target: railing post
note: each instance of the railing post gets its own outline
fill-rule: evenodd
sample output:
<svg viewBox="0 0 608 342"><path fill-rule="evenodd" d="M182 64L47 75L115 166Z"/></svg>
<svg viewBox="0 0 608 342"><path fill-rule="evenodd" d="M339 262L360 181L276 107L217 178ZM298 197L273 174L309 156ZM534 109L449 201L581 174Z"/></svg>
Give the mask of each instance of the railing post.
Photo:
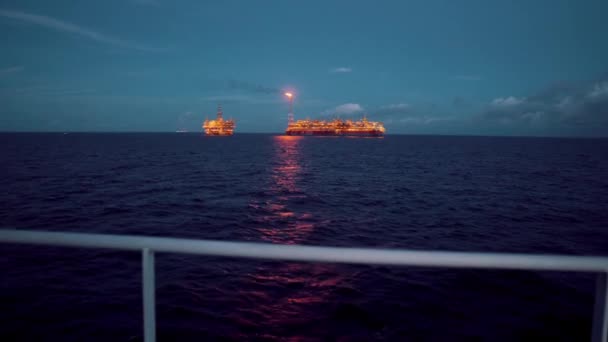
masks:
<svg viewBox="0 0 608 342"><path fill-rule="evenodd" d="M155 313L155 279L154 252L148 248L144 248L142 251L142 271L143 293L144 328L144 342L155 342L156 338Z"/></svg>
<svg viewBox="0 0 608 342"><path fill-rule="evenodd" d="M592 341L595 342L608 342L608 286L607 281L608 275L608 271L597 274L595 301L594 307Z"/></svg>

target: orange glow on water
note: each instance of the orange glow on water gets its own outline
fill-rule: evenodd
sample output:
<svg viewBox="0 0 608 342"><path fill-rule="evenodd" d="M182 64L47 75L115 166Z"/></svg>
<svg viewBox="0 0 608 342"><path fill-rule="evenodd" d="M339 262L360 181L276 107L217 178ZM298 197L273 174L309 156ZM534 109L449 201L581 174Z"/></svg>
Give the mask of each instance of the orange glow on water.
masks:
<svg viewBox="0 0 608 342"><path fill-rule="evenodd" d="M262 239L273 243L296 244L301 242L316 228L311 213L295 211L292 207L292 203L306 197L299 185L302 173L301 158L301 137L293 136L274 136L273 140L275 149L275 156L271 173L271 185L268 191L275 195L260 207L268 214L262 216L261 221L265 225L257 229L261 234Z"/></svg>
<svg viewBox="0 0 608 342"><path fill-rule="evenodd" d="M306 189L305 174L307 166L302 149L305 138L297 136L274 136L272 140L273 144L273 156L270 160L270 177L264 191L269 197L263 201L251 203L250 207L255 210L253 217L257 225L256 230L263 241L280 244L303 244L310 240L311 236L323 221L318 218L320 214L314 211L315 205L301 204L310 202L310 196ZM344 282L344 275L332 264L280 263L271 265L262 264L254 271L246 275L247 279L255 282L255 289L240 289L238 295L242 300L247 313L254 312L262 317L264 326L283 326L302 320L306 320L315 309L329 300L338 285ZM283 289L277 292L276 288ZM299 340L298 336L293 340Z"/></svg>

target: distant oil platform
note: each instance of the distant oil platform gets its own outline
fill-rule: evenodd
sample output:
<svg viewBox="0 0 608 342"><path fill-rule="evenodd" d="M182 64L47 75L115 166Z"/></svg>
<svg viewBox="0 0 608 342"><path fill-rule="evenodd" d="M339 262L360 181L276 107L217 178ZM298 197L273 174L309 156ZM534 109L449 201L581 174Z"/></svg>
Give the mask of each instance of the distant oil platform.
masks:
<svg viewBox="0 0 608 342"><path fill-rule="evenodd" d="M210 120L206 119L203 124L203 129L206 135L215 136L230 136L234 134L235 125L235 121L233 119L225 120L223 118L223 114L221 105L218 105L217 115L215 120Z"/></svg>
<svg viewBox="0 0 608 342"><path fill-rule="evenodd" d="M288 124L285 133L287 135L309 135L332 136L382 136L385 132L385 128L382 122L370 121L365 116L360 120L341 119L337 118L332 120L320 120L316 119L294 120L293 105L294 94L291 92L284 93L289 102ZM223 119L223 113L221 105L218 105L216 120L205 120L202 127L206 135L213 136L230 136L234 134L235 124L235 120L231 119L227 120Z"/></svg>
<svg viewBox="0 0 608 342"><path fill-rule="evenodd" d="M285 95L289 101L288 125L285 133L288 135L312 135L335 136L382 136L385 132L385 128L381 122L368 121L365 116L359 121L338 119L330 120L295 120L293 112L293 100L294 94L286 91Z"/></svg>

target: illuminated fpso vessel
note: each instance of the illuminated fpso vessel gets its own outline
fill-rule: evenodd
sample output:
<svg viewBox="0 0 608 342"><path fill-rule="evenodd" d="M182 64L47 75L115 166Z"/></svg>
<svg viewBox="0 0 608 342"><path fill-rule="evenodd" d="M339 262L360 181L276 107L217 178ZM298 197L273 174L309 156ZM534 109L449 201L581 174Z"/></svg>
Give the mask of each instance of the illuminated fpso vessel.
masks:
<svg viewBox="0 0 608 342"><path fill-rule="evenodd" d="M294 120L293 109L293 104L294 94L290 92L283 93L289 101L288 126L286 130L286 135L314 135L337 136L382 136L385 132L385 128L381 122L368 121L365 117L359 121L335 119L330 121L322 120Z"/></svg>
<svg viewBox="0 0 608 342"><path fill-rule="evenodd" d="M286 132L287 135L332 135L355 136L382 136L386 130L381 122L368 121L365 117L363 119L358 121L335 119L330 121L318 120L299 120L295 121L291 120L288 124Z"/></svg>
<svg viewBox="0 0 608 342"><path fill-rule="evenodd" d="M204 130L206 135L219 136L228 136L233 135L235 126L235 121L231 119L229 120L224 120L221 106L218 106L217 116L216 120L208 120L206 119L202 126Z"/></svg>

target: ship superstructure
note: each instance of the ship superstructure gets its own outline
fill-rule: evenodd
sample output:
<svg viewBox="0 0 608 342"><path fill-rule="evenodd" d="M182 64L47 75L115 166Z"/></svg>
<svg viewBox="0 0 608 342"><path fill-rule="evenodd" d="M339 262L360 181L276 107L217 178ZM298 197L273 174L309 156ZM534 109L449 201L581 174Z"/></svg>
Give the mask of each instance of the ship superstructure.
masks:
<svg viewBox="0 0 608 342"><path fill-rule="evenodd" d="M288 135L340 135L363 136L382 136L386 130L381 122L368 121L365 117L359 121L336 119L328 121L324 120L305 120L289 121L286 133Z"/></svg>
<svg viewBox="0 0 608 342"><path fill-rule="evenodd" d="M224 120L223 117L222 107L218 105L217 116L215 120L208 120L206 119L202 126L204 130L206 135L219 136L228 136L233 135L235 126L235 121L231 119L229 120Z"/></svg>
<svg viewBox="0 0 608 342"><path fill-rule="evenodd" d="M360 120L345 120L341 119L325 120L294 120L293 107L294 93L290 91L284 93L289 102L288 125L285 133L288 135L325 135L366 136L381 136L386 132L382 122L368 121L365 116Z"/></svg>

